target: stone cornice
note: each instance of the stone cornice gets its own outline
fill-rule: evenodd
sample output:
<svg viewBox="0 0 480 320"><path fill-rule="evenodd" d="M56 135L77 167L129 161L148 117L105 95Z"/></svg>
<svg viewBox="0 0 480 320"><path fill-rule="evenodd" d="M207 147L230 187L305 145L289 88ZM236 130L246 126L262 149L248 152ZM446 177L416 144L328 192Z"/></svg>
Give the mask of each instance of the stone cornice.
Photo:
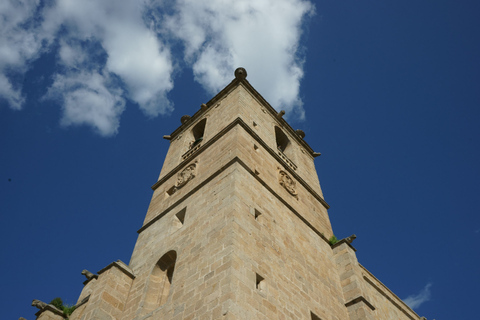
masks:
<svg viewBox="0 0 480 320"><path fill-rule="evenodd" d="M363 275L364 280L369 284L396 307L405 314L408 318L412 320L416 320L409 312L417 316L417 320L421 317L407 305L387 287L372 274L363 266L359 264L360 267L368 276ZM381 288L370 279L369 277L373 278L382 288ZM385 291L395 298L395 300L390 297Z"/></svg>
<svg viewBox="0 0 480 320"><path fill-rule="evenodd" d="M223 98L237 87L241 85L250 93L255 100L267 110L275 121L282 127L287 130L294 139L307 150L309 155L313 157L313 150L297 133L288 123L287 121L282 118L277 117L278 112L274 109L252 85L244 78L235 78L222 90L209 101L205 104L207 108L200 108L189 120L184 123L173 132L170 135L172 142L175 137L189 127L206 112L213 106L223 99Z"/></svg>
<svg viewBox="0 0 480 320"><path fill-rule="evenodd" d="M345 243L346 244L355 252L357 251L356 248L354 248L345 238L338 241L338 242L331 246L332 248L333 249Z"/></svg>
<svg viewBox="0 0 480 320"><path fill-rule="evenodd" d="M360 302L362 302L366 305L373 311L375 310L375 307L366 299L362 296L358 296L345 304L346 307L348 307L352 305L356 304Z"/></svg>
<svg viewBox="0 0 480 320"><path fill-rule="evenodd" d="M84 281L83 283L84 287L86 285L91 281L98 278L98 275L97 278L93 277Z"/></svg>
<svg viewBox="0 0 480 320"><path fill-rule="evenodd" d="M85 304L89 301L91 294L90 294L87 296L81 301L75 305L75 308L79 308L81 306Z"/></svg>
<svg viewBox="0 0 480 320"><path fill-rule="evenodd" d="M195 187L162 212L148 222L139 229L136 233L140 233L142 232L164 216L168 213L173 210L189 197L198 191L212 180L223 172L232 165L237 164L241 165L246 171L258 181L274 196L301 220L313 231L328 244L328 239L307 220L286 201L284 200L282 196L278 194L264 181L253 171L249 168L247 164L243 162L239 157L235 157L226 164L221 168L208 177L208 178L201 182Z"/></svg>
<svg viewBox="0 0 480 320"><path fill-rule="evenodd" d="M37 318L44 312L49 311L55 314L63 317L64 318L68 317L64 314L64 312L58 309L54 306L51 304L47 304L44 308L40 310L36 313L34 314L38 317Z"/></svg>
<svg viewBox="0 0 480 320"><path fill-rule="evenodd" d="M177 173L185 166L207 149L218 140L237 125L240 125L248 133L272 156L283 165L284 169L290 173L303 187L327 209L329 209L328 203L305 182L282 158L259 137L241 118L237 118L218 133L211 139L205 142L193 155L189 157L189 161L183 161L176 167L154 184L151 188L155 190L167 180Z"/></svg>
<svg viewBox="0 0 480 320"><path fill-rule="evenodd" d="M136 278L133 272L125 263L120 260L118 260L111 263L104 268L97 272L99 275L103 273L109 269L113 267L115 267L117 268L128 276L132 279Z"/></svg>

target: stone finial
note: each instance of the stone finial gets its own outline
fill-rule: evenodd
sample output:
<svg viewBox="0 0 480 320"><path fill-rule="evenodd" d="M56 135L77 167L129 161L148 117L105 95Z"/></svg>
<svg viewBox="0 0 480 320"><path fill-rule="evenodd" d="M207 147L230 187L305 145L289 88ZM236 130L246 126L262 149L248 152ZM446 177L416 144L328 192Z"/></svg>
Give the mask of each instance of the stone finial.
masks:
<svg viewBox="0 0 480 320"><path fill-rule="evenodd" d="M345 237L346 242L350 244L356 239L356 235L354 234L352 234L352 235L346 238Z"/></svg>
<svg viewBox="0 0 480 320"><path fill-rule="evenodd" d="M305 132L303 130L299 129L297 129L296 132L299 137L303 139L304 139L305 135Z"/></svg>
<svg viewBox="0 0 480 320"><path fill-rule="evenodd" d="M41 310L43 310L47 305L48 304L44 302L36 299L35 298L32 302L32 306L33 306Z"/></svg>
<svg viewBox="0 0 480 320"><path fill-rule="evenodd" d="M21 317L17 320L27 320L25 318Z"/></svg>
<svg viewBox="0 0 480 320"><path fill-rule="evenodd" d="M191 116L187 115L185 115L181 117L181 123L184 124L190 120L191 118Z"/></svg>
<svg viewBox="0 0 480 320"><path fill-rule="evenodd" d="M89 270L84 269L81 273L83 275L88 279L86 280L91 280L93 278L97 279L98 277L98 276L88 271Z"/></svg>
<svg viewBox="0 0 480 320"><path fill-rule="evenodd" d="M236 69L234 73L236 78L240 80L242 80L246 78L247 76L247 72L244 67L240 67Z"/></svg>
<svg viewBox="0 0 480 320"><path fill-rule="evenodd" d="M201 110L205 110L209 107L204 103L202 103L201 106Z"/></svg>

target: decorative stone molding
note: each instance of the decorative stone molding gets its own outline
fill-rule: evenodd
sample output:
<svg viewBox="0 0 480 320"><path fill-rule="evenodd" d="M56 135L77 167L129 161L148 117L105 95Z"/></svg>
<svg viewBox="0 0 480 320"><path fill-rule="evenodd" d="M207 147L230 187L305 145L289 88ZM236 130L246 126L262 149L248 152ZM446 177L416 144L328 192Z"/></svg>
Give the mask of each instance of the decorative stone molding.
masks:
<svg viewBox="0 0 480 320"><path fill-rule="evenodd" d="M213 137L207 140L197 152L192 157L194 158L198 156L206 150L227 133L238 126L242 128L254 138L264 150L270 154L281 163L285 163L278 153L278 151L268 145L240 118L237 118L228 125ZM302 185L304 189L322 204L328 210L330 207L327 202L315 191L292 169L290 173L298 183ZM184 162L182 162L151 186L152 190L156 190L184 167ZM305 145L307 153L314 152L311 148L303 142ZM170 195L170 188L165 191ZM178 139L179 135L175 135L175 139ZM329 242L327 238L325 242Z"/></svg>
<svg viewBox="0 0 480 320"><path fill-rule="evenodd" d="M182 155L182 159L184 160L191 156L193 154L201 147L202 143L201 142L194 145L192 144L187 152L186 152Z"/></svg>
<svg viewBox="0 0 480 320"><path fill-rule="evenodd" d="M186 184L196 176L196 163L192 163L182 170L177 176L176 188L178 189L182 187Z"/></svg>
<svg viewBox="0 0 480 320"><path fill-rule="evenodd" d="M281 148L277 148L278 155L280 156L283 161L293 169L296 170L297 168L297 167L294 162L290 160L280 149Z"/></svg>
<svg viewBox="0 0 480 320"><path fill-rule="evenodd" d="M354 299L353 299L345 304L345 305L347 308L352 305L362 302L367 306L373 311L375 310L375 308L366 298L362 296L359 296Z"/></svg>
<svg viewBox="0 0 480 320"><path fill-rule="evenodd" d="M332 245L331 246L332 250L336 248L342 246L340 245L346 244L349 248L355 252L358 250L350 243L345 238L338 241L338 242Z"/></svg>
<svg viewBox="0 0 480 320"><path fill-rule="evenodd" d="M197 161L194 162L185 167L182 171L177 174L177 180L175 184L166 191L166 193L170 196L174 194L174 193L185 185L196 176L196 169Z"/></svg>
<svg viewBox="0 0 480 320"><path fill-rule="evenodd" d="M291 195L298 199L298 195L296 191L296 182L290 177L286 171L280 169L279 171L279 175L278 180L279 178L279 184L285 188Z"/></svg>
<svg viewBox="0 0 480 320"><path fill-rule="evenodd" d="M188 122L191 118L191 116L187 115L185 115L181 117L181 123L184 124Z"/></svg>
<svg viewBox="0 0 480 320"><path fill-rule="evenodd" d="M397 296L387 287L382 283L362 265L358 264L362 271L362 276L366 283L367 283L383 296L410 319L413 320L420 318L408 305Z"/></svg>
<svg viewBox="0 0 480 320"><path fill-rule="evenodd" d="M132 279L136 278L133 272L125 263L120 260L118 260L109 264L109 265L97 272L99 275L103 273L109 269L113 267L115 267L117 268Z"/></svg>
<svg viewBox="0 0 480 320"><path fill-rule="evenodd" d="M76 309L85 304L89 301L91 294L89 294L89 295L82 299L82 301L81 301L75 305L75 307Z"/></svg>
<svg viewBox="0 0 480 320"><path fill-rule="evenodd" d="M305 138L305 132L303 130L299 129L298 129L295 131L300 138L303 139Z"/></svg>
<svg viewBox="0 0 480 320"><path fill-rule="evenodd" d="M247 73L245 69L246 68L240 67L236 69L234 73L236 79L243 80L247 77Z"/></svg>

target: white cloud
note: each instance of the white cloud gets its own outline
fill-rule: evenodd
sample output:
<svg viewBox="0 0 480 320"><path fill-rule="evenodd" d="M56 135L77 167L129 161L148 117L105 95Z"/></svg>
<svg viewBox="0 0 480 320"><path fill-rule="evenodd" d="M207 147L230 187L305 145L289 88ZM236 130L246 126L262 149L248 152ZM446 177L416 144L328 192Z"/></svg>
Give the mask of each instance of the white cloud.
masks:
<svg viewBox="0 0 480 320"><path fill-rule="evenodd" d="M91 125L101 136L110 136L117 133L119 125L119 117L124 110L125 104L121 90L112 84L108 76L95 72L83 72L73 73L66 75L56 75L54 82L47 94L46 98L51 99L57 99L62 103L63 113L61 124L65 126L76 125Z"/></svg>
<svg viewBox="0 0 480 320"><path fill-rule="evenodd" d="M428 283L418 294L413 294L402 300L410 307L410 308L415 309L419 307L425 302L431 300L431 293L430 289L432 285L432 283Z"/></svg>
<svg viewBox="0 0 480 320"><path fill-rule="evenodd" d="M153 32L145 24L142 18L142 7L137 1L97 1L90 0L81 2L71 1L64 1L47 11L45 29L59 33L60 43L59 60L69 70L91 70L96 77L104 77L96 83L107 83L113 75L119 76L126 90L120 90L120 82L109 87L108 112L104 114L105 108L98 112L84 103L80 103L80 96L74 95L69 91L64 101L71 103L63 109L72 111L73 104L78 103L78 108L83 107L83 112L88 114L83 118L76 117L77 112L65 113L61 123L88 123L105 135L110 135L118 129L118 119L125 108L115 107L118 101L123 101L123 94L137 104L146 115L154 117L160 114L168 114L172 109L172 105L165 95L173 88L172 74L173 68L168 47L161 43ZM99 97L92 96L98 92L90 89L88 98L94 103L105 100L107 91L98 91ZM75 84L78 80L76 72L68 72L57 79ZM98 65L102 53L106 59L105 65ZM59 32L61 26L66 27L66 31ZM105 125L107 120L111 121L110 126ZM100 120L96 121L97 116Z"/></svg>
<svg viewBox="0 0 480 320"><path fill-rule="evenodd" d="M4 75L0 73L0 97L4 97L4 98L11 107L13 109L20 110L25 101L25 99L21 94L20 90L16 89L13 88L11 83L8 78Z"/></svg>
<svg viewBox="0 0 480 320"><path fill-rule="evenodd" d="M20 74L26 72L28 68L28 62L34 59L39 55L43 38L41 34L34 32L35 24L33 17L40 0L6 0L0 2L0 97L6 99L11 108L19 110L23 107L25 99L22 95L20 86L15 84L9 79L8 74Z"/></svg>
<svg viewBox="0 0 480 320"><path fill-rule="evenodd" d="M302 22L305 17L314 13L314 7L309 1L299 0L239 0L232 2L213 0L206 2L191 0L180 0L173 6L174 12L171 16L157 16L157 21L165 21L158 26L167 30L183 41L185 46L185 60L192 66L196 80L200 83L212 94L216 93L231 81L233 70L242 65L249 73L249 80L275 108L294 112L299 119L304 117L302 102L299 96L300 81L303 76L303 61L298 52Z"/></svg>
<svg viewBox="0 0 480 320"><path fill-rule="evenodd" d="M125 106L125 99L130 99L149 117L167 114L174 108L166 96L173 87L173 74L181 59L192 69L196 80L213 95L233 79L233 70L241 65L249 71L249 80L275 108L290 111L298 118L303 118L304 112L299 94L300 82L303 76L303 62L298 53L298 49L304 18L314 13L314 6L307 0L239 0L235 1L213 0L207 2L188 0L169 2L161 0L112 0L98 1L94 0L74 1L7 0L0 2L0 94L13 109L21 109L25 101L20 84L13 81L12 74L24 74L32 62L44 52L53 48L52 44L58 44L57 63L54 72L54 83L45 98L55 98L62 103L63 114L60 122L64 125L89 125L105 137L118 131L120 116ZM170 47L183 44L184 53L172 55Z"/></svg>

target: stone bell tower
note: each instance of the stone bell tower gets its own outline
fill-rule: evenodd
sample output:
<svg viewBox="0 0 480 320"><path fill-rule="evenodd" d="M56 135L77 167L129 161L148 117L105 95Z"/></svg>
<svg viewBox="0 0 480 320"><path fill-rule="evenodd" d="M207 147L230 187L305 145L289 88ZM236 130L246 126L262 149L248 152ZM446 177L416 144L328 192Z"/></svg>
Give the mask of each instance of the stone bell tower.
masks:
<svg viewBox="0 0 480 320"><path fill-rule="evenodd" d="M283 118L284 112L277 112L247 81L245 68L235 70L235 79L192 116L182 116L181 126L164 139L170 140L170 146L158 180L153 186L153 196L142 227L138 231L138 238L129 264L117 261L99 271L98 275L88 274L76 309L69 319L309 319L335 320L356 319L420 319L417 315L358 262L350 239L345 239L332 246L328 240L333 234L325 203L313 160L318 155L304 140L305 134L300 130L293 130Z"/></svg>

